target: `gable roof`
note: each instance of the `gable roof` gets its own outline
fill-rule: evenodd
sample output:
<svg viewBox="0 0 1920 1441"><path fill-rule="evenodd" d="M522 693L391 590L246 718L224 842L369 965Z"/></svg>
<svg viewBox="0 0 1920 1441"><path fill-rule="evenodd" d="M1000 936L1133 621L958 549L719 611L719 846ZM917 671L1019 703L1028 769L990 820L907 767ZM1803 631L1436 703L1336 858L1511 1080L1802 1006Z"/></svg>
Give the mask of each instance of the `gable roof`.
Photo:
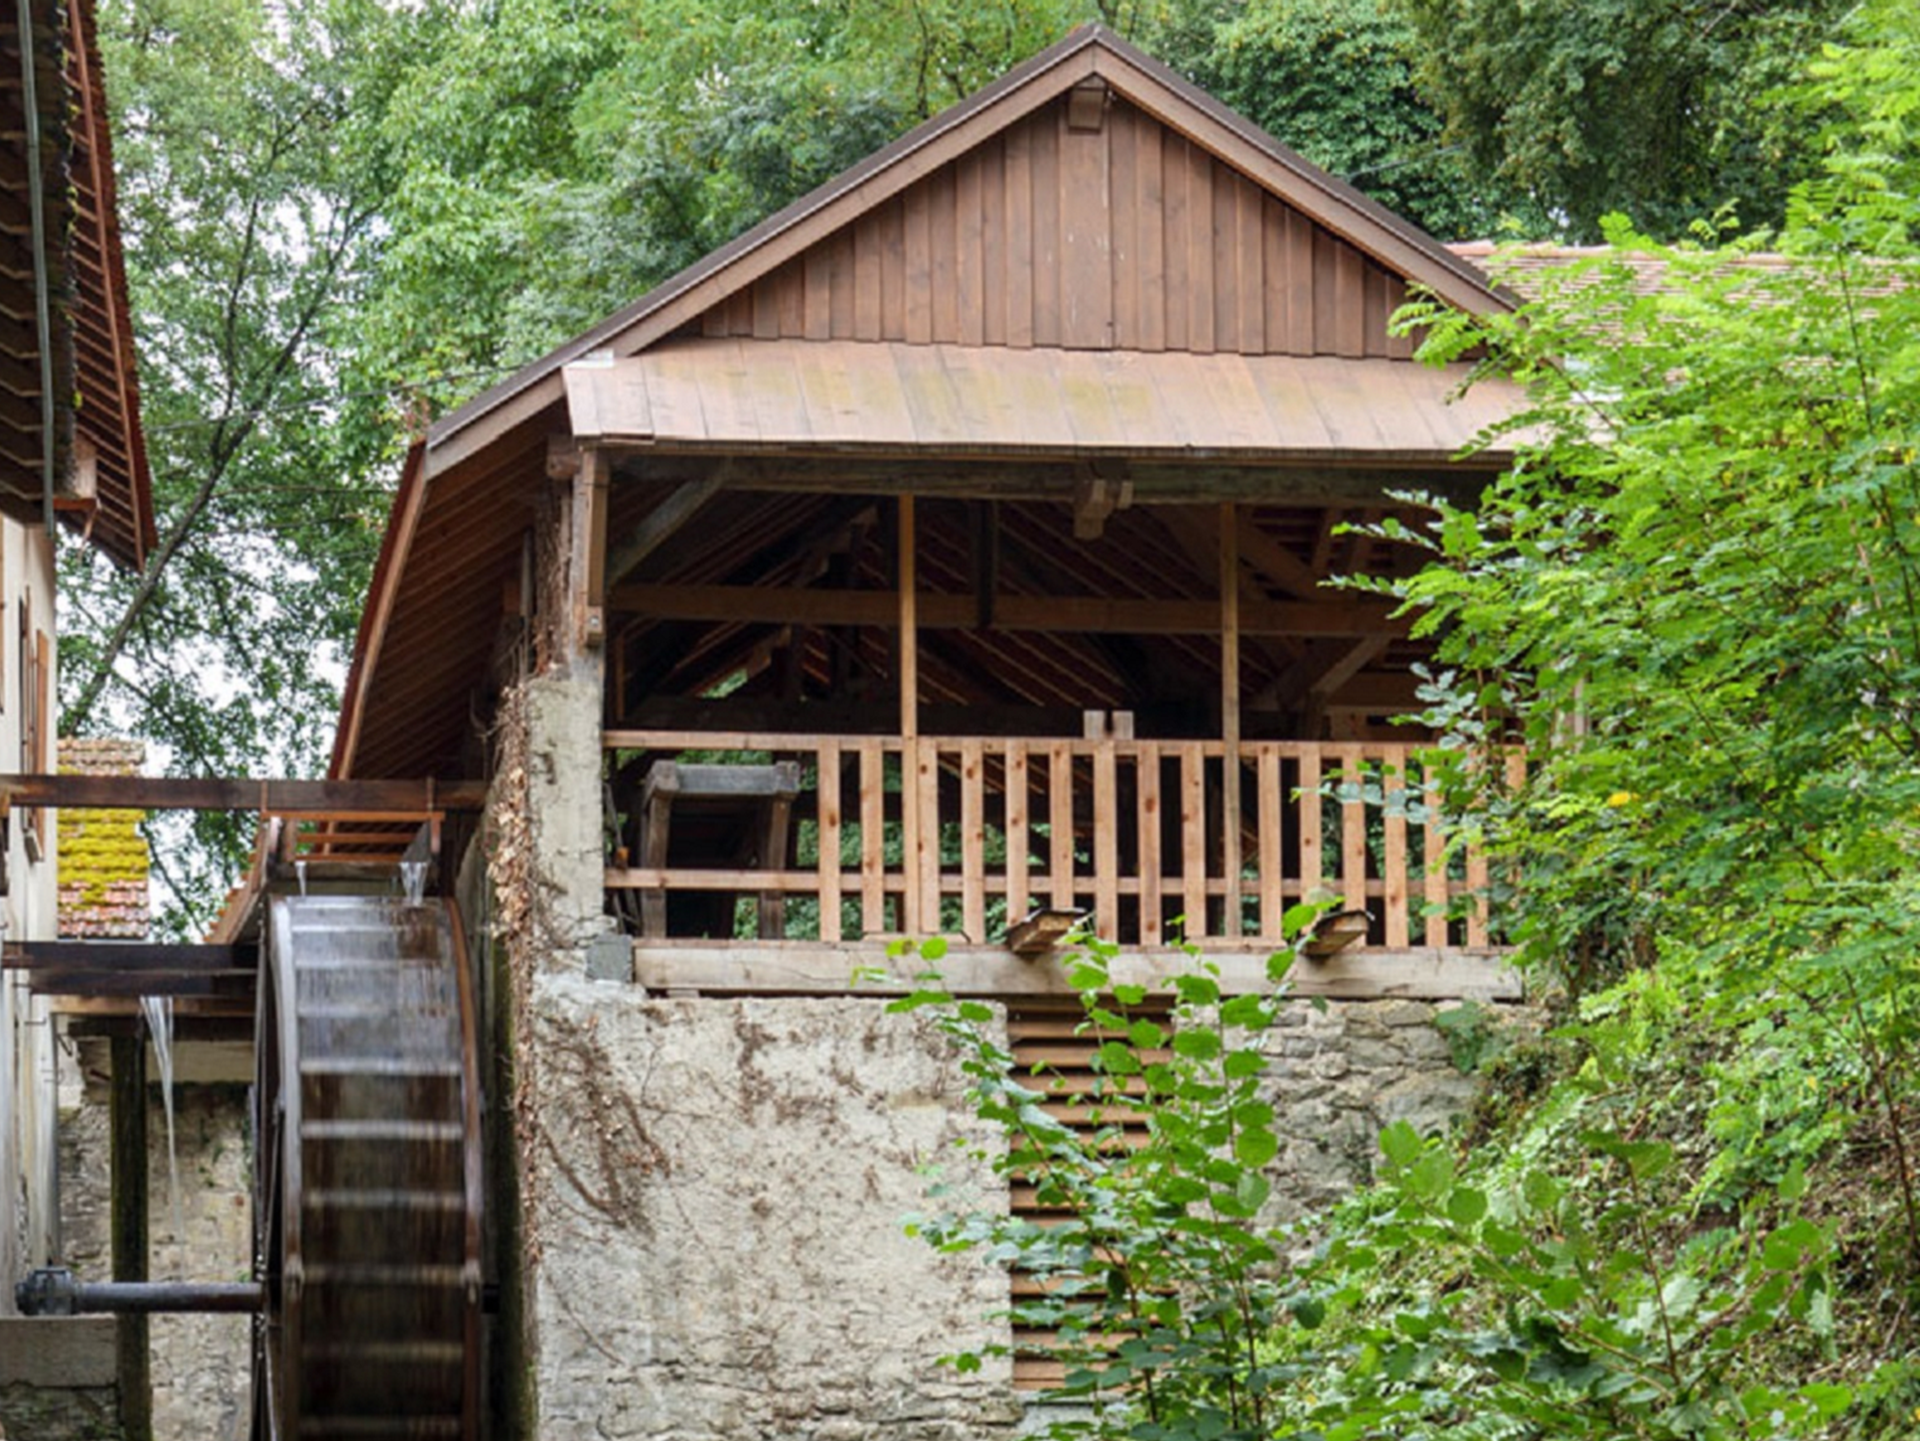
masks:
<svg viewBox="0 0 1920 1441"><path fill-rule="evenodd" d="M1276 418L1306 381L1329 369L1330 401L1309 430L1272 427L1225 457L1274 477L1270 500L1286 502L1286 467L1325 461L1384 474L1418 461L1441 469L1479 420L1455 415L1419 434L1332 423L1374 404L1440 411L1451 381L1405 388L1411 341L1387 335L1386 319L1412 282L1475 314L1513 306L1515 299L1420 230L1325 173L1107 30L1082 28L725 245L626 308L440 420L408 459L362 620L333 757L334 774L401 774L450 765L498 628L501 589L515 586L550 433L590 431L568 398L569 366L619 366L607 394L685 402L689 413L747 387L728 424L630 436L657 449L807 453L896 445L917 457L992 454L1002 437L978 427L943 434L864 412L859 435L830 428L783 429L767 407L792 400L797 366L832 384L854 358L892 370L874 377L935 405L968 375L972 401L990 400L996 365L1017 347L1049 351L1059 434L1024 447L1030 460L1059 461L1106 442L1084 435L1085 379L1096 371L1112 402L1112 371L1075 351L1123 351L1183 394L1229 373ZM1164 437L1128 433L1110 449L1196 459L1218 445L1172 426ZM1362 369L1393 369L1394 385L1360 385ZM676 392L653 389L687 366L699 372ZM989 405L960 406L988 421Z"/></svg>
<svg viewBox="0 0 1920 1441"><path fill-rule="evenodd" d="M561 367L599 351L629 356L735 299L804 253L1082 84L1101 81L1113 96L1354 250L1395 279L1423 284L1448 303L1473 312L1512 306L1515 298L1417 227L1315 166L1171 70L1100 25L1079 28L969 98L932 118L663 283L636 302L440 419L428 433L425 473L429 480L511 425L559 399Z"/></svg>

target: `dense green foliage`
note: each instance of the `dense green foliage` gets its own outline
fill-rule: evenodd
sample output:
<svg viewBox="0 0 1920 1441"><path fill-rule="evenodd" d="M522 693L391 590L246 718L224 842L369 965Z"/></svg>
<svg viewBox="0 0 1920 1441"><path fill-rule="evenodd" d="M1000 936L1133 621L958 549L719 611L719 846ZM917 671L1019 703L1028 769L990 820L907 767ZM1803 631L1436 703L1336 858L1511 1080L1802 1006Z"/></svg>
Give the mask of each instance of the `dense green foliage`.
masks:
<svg viewBox="0 0 1920 1441"><path fill-rule="evenodd" d="M1209 91L1318 164L1443 239L1491 236L1529 207L1525 190L1489 183L1464 154L1465 146L1444 136L1445 119L1416 81L1416 34L1393 0L1252 0L1218 28L1197 62L1197 78ZM1527 212L1524 223L1529 234L1551 233L1542 216Z"/></svg>
<svg viewBox="0 0 1920 1441"><path fill-rule="evenodd" d="M1447 1035L1459 1060L1483 1066L1492 1089L1465 1142L1388 1128L1375 1186L1298 1238L1252 1230L1265 1250L1312 1258L1264 1272L1264 1340L1183 1353L1180 1388L1120 1390L1087 1426L1098 1436L1274 1436L1309 1441L1524 1437L1720 1441L1911 1437L1920 1418L1920 1179L1912 1136L1920 1088L1920 901L1911 861L1920 784L1920 201L1920 14L1888 2L1863 8L1852 43L1824 54L1805 102L1828 120L1832 151L1819 177L1798 187L1771 247L1671 248L1619 221L1607 225L1616 249L1553 278L1520 316L1471 321L1424 308L1438 359L1470 354L1529 385L1535 408L1514 423L1523 459L1472 511L1435 501L1431 527L1383 527L1433 552L1422 574L1390 586L1440 648L1429 712L1454 757L1452 798L1506 863L1503 905L1557 1024L1543 1043L1508 1045L1457 1016ZM1247 1284L1225 1250L1221 1280L1177 1278L1126 1317L1099 1312L1108 1333L1183 1335ZM1172 1186L1145 1231L1183 1215L1195 1234L1237 1223ZM940 1235L1017 1246L1020 1236L975 1223ZM1197 1045L1253 1057L1259 1045L1229 1034ZM1530 763L1517 787L1500 758L1518 742ZM1149 1098L1188 1125L1178 1086ZM1091 1278L1126 1245L1081 1254ZM1233 1406L1252 1387L1265 1398L1258 1416ZM1128 1059L1102 1045L1100 1062L1130 1075Z"/></svg>
<svg viewBox="0 0 1920 1441"><path fill-rule="evenodd" d="M1607 213L1629 213L1650 233L1676 239L1691 222L1731 205L1740 224L1751 228L1777 223L1791 184L1810 176L1819 161L1807 128L1769 103L1770 91L1800 79L1804 66L1852 6L1840 0L1751 5L1710 0L1396 0L1413 25L1418 81L1466 150L1474 171L1527 196L1577 240L1595 241Z"/></svg>
<svg viewBox="0 0 1920 1441"><path fill-rule="evenodd" d="M1042 1294L1012 1308L1015 1322L1057 1336L1056 1353L1066 1366L1062 1396L1089 1408L1052 1422L1044 1434L1059 1438L1129 1435L1144 1440L1265 1435L1285 1404L1277 1389L1290 1373L1271 1360L1271 1338L1285 1321L1289 1295L1280 1278L1281 1237L1257 1223L1272 1188L1265 1169L1279 1152L1275 1108L1261 1088L1264 1037L1285 1005L1291 947L1268 961L1272 992L1224 998L1214 970L1196 955L1173 981L1173 1011L1151 1009L1145 987L1112 983L1113 946L1084 938L1063 964L1098 1046L1092 1053L1093 1085L1064 1098L1099 1118L1090 1129L1059 1118L1043 1104L1064 1099L1047 1081L1015 1074L991 1006L949 996L931 971L927 986L890 1007L901 1012L929 1009L957 1047L976 1115L1004 1132L1009 1144L977 1154L1003 1180L1033 1186L1038 1204L1057 1212L1043 1223L961 1193L963 1205L911 1224L932 1244L952 1253L980 1249L1042 1282ZM1286 918L1296 936L1318 912L1303 905ZM1136 1142L1124 1130L1129 1118L1145 1118L1146 1134ZM919 954L937 965L945 946L933 940ZM962 1370L978 1370L982 1355L953 1358Z"/></svg>

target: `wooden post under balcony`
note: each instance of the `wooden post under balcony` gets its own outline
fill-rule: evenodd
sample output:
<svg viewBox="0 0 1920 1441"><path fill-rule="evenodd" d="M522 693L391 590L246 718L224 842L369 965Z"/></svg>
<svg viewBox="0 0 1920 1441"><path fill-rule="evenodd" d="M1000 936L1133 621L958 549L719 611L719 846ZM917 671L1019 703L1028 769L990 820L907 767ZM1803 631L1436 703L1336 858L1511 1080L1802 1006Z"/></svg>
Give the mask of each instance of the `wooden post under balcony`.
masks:
<svg viewBox="0 0 1920 1441"><path fill-rule="evenodd" d="M1220 504L1220 572L1223 769L1223 873L1227 882L1224 935L1238 938L1242 933L1241 876L1241 795L1240 596L1238 531L1236 508L1230 501Z"/></svg>
<svg viewBox="0 0 1920 1441"><path fill-rule="evenodd" d="M898 651L900 728L904 743L901 759L902 814L904 835L903 856L908 864L907 883L902 896L902 926L907 935L919 935L924 926L937 926L937 912L931 917L923 915L922 879L929 866L922 826L918 710L918 678L914 495L906 493L898 501L897 587L899 592Z"/></svg>

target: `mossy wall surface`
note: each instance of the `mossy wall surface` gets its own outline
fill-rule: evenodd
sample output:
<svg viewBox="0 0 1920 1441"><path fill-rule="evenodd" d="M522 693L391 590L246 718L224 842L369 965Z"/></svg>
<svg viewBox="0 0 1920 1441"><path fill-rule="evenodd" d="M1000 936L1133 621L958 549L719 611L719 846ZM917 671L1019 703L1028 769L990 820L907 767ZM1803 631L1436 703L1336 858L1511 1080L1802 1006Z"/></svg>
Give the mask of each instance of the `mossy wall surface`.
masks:
<svg viewBox="0 0 1920 1441"><path fill-rule="evenodd" d="M147 843L139 828L140 812L67 808L59 812L58 849L59 929L62 937L76 939L140 939L147 934L149 858ZM144 763L144 747L140 742L68 738L60 743L60 771L68 774L137 775Z"/></svg>

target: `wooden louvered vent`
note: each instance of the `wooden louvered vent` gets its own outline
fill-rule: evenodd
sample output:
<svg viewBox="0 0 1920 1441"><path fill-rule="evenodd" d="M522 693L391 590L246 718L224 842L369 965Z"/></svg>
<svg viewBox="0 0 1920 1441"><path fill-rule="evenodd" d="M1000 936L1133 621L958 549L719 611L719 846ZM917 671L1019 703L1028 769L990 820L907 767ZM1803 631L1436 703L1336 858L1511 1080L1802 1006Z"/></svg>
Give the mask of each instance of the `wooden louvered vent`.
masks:
<svg viewBox="0 0 1920 1441"><path fill-rule="evenodd" d="M1092 1100L1097 1076L1091 1059L1102 1042L1112 1037L1091 1027L1081 1003L1072 997L1023 1000L1008 1007L1007 1024L1010 1048L1022 1083L1049 1096L1044 1109L1086 1133L1119 1127L1118 1144L1137 1148L1147 1140L1145 1116L1112 1103ZM1015 1387L1020 1391L1037 1392L1061 1386L1066 1368L1055 1352L1052 1334L1042 1328L1015 1325L1013 1337ZM1045 1224L1063 1219L1063 1207L1042 1205L1032 1182L1016 1178L1010 1193L1010 1206L1014 1216ZM1045 1282L1016 1268L1010 1279L1014 1302L1043 1295ZM1171 1029L1168 1010L1135 1008L1130 1013ZM1138 1052L1143 1063L1165 1058L1166 1052ZM1125 1089L1137 1095L1144 1084L1135 1076Z"/></svg>

